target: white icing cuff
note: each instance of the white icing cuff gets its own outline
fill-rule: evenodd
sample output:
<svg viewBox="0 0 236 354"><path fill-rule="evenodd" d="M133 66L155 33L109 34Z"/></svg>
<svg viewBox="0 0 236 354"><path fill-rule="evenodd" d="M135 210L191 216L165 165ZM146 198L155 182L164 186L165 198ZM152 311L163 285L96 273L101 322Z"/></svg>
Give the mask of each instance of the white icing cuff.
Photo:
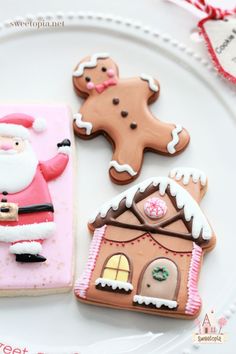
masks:
<svg viewBox="0 0 236 354"><path fill-rule="evenodd" d="M117 161L113 160L111 161L110 161L109 165L109 169L113 167L118 172L126 172L130 174L132 176L138 175L137 174L137 172L133 170L133 169L130 165L126 164L119 164Z"/></svg>
<svg viewBox="0 0 236 354"><path fill-rule="evenodd" d="M86 132L86 135L90 135L92 131L92 129L93 127L91 122L84 122L82 119L82 114L80 113L76 113L75 115L74 113L75 124L76 124L78 128L84 128Z"/></svg>
<svg viewBox="0 0 236 354"><path fill-rule="evenodd" d="M105 59L109 57L109 54L107 53L97 53L93 55L92 55L89 61L82 62L78 67L77 70L74 71L73 76L75 77L79 77L83 75L85 67L86 68L93 68L97 66L97 60L100 59Z"/></svg>
<svg viewBox="0 0 236 354"><path fill-rule="evenodd" d="M25 241L41 239L46 239L48 238L55 232L56 226L54 222L43 222L41 223L36 223L23 225L11 226L4 226L0 225L0 242L13 242L27 240Z"/></svg>
<svg viewBox="0 0 236 354"><path fill-rule="evenodd" d="M36 118L34 121L34 122L32 126L34 130L34 131L39 133L45 131L46 129L46 120L43 118Z"/></svg>
<svg viewBox="0 0 236 354"><path fill-rule="evenodd" d="M58 148L58 152L61 153L68 155L69 155L71 150L70 146L62 146Z"/></svg>
<svg viewBox="0 0 236 354"><path fill-rule="evenodd" d="M175 308L176 308L178 304L177 303L176 301L166 299L150 297L138 295L135 295L132 301L141 305L143 304L148 305L150 305L151 304L156 306L156 308L160 308L163 305L169 307L170 309Z"/></svg>
<svg viewBox="0 0 236 354"><path fill-rule="evenodd" d="M42 247L40 243L35 241L31 241L33 242L19 242L14 244L10 246L10 253L15 254L22 254L26 253L33 254L35 255L40 253L42 251Z"/></svg>
<svg viewBox="0 0 236 354"><path fill-rule="evenodd" d="M179 168L175 168L170 171L170 177L173 178L174 178L179 181L182 179L184 180L182 181L184 185L188 185L190 181L191 176L194 183L200 182L202 186L205 186L207 182L207 177L205 174L205 173L200 170L193 168L177 167Z"/></svg>
<svg viewBox="0 0 236 354"><path fill-rule="evenodd" d="M124 290L128 292L133 290L133 286L131 283L120 281L103 278L99 278L95 280L95 285L100 285L103 287L107 286L112 288L113 290L120 289Z"/></svg>
<svg viewBox="0 0 236 354"><path fill-rule="evenodd" d="M173 129L171 135L172 133L172 140L168 143L167 148L167 149L170 154L174 154L176 151L175 147L178 143L179 142L179 138L178 134L183 130L182 126L178 125L175 125L177 126Z"/></svg>
<svg viewBox="0 0 236 354"><path fill-rule="evenodd" d="M149 86L150 90L154 92L158 92L159 89L154 80L151 76L146 74L142 73L140 76L141 79L147 81Z"/></svg>

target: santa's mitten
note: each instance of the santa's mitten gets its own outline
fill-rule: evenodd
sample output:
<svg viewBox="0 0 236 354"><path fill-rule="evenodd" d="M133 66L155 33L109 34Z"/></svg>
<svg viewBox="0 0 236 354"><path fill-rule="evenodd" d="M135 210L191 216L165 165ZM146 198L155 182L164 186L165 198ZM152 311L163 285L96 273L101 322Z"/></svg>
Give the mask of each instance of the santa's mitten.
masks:
<svg viewBox="0 0 236 354"><path fill-rule="evenodd" d="M65 139L63 140L59 143L57 144L58 150L60 153L69 154L71 149L71 147L70 149L71 143L69 139Z"/></svg>

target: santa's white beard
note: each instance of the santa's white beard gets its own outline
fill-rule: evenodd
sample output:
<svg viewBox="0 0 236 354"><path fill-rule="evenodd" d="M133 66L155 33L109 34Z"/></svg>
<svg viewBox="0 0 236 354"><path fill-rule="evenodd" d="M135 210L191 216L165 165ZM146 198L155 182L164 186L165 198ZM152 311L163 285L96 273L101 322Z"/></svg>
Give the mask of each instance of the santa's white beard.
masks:
<svg viewBox="0 0 236 354"><path fill-rule="evenodd" d="M25 140L25 147L24 151L19 153L13 154L8 154L0 153L0 193L6 191L9 193L16 193L24 189L31 184L36 172L38 161L34 152L29 142Z"/></svg>

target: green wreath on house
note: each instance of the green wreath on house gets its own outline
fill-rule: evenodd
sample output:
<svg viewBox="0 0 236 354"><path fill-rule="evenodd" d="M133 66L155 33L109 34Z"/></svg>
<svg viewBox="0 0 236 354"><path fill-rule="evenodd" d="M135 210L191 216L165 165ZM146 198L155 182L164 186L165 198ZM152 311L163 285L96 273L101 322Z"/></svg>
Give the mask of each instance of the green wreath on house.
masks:
<svg viewBox="0 0 236 354"><path fill-rule="evenodd" d="M165 266L161 267L157 267L159 266L155 267L152 271L152 276L155 280L159 281L163 281L167 279L169 275L169 271L168 270Z"/></svg>

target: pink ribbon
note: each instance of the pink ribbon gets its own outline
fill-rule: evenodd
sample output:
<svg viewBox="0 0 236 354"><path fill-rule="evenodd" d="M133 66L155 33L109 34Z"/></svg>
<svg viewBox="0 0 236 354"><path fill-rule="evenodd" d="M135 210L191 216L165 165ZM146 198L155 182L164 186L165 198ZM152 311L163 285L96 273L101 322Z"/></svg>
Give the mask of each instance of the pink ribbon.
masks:
<svg viewBox="0 0 236 354"><path fill-rule="evenodd" d="M117 83L116 79L112 78L110 79L109 79L100 84L95 85L95 88L98 93L101 93L110 86L113 86L117 84Z"/></svg>

